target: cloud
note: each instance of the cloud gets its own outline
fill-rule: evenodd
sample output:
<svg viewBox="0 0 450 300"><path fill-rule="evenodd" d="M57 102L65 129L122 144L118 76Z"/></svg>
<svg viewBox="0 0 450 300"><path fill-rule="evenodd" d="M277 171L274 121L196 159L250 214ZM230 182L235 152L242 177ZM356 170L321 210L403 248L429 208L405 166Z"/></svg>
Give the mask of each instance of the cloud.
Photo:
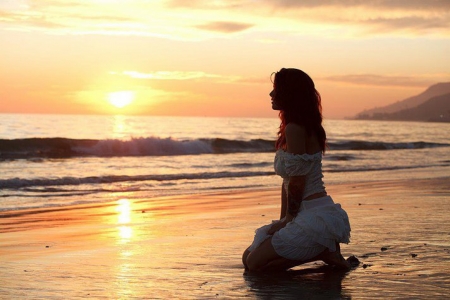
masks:
<svg viewBox="0 0 450 300"><path fill-rule="evenodd" d="M266 84L269 80L268 78L252 77L247 77L231 75L221 75L208 73L200 71L161 71L146 73L135 71L129 71L115 72L110 72L109 75L120 76L124 76L136 79L153 80L211 80L218 83L228 83L251 84Z"/></svg>
<svg viewBox="0 0 450 300"><path fill-rule="evenodd" d="M159 71L151 73L145 73L134 71L124 71L120 73L114 72L110 73L114 75L118 74L138 79L144 79L167 80L189 80L203 78L220 78L223 76L213 74L209 74L204 72L198 71L185 72L181 71Z"/></svg>
<svg viewBox="0 0 450 300"><path fill-rule="evenodd" d="M212 22L201 25L195 26L197 28L210 31L214 31L218 32L229 33L239 32L247 29L252 27L254 25L245 23L229 22L222 22L218 21L216 22Z"/></svg>
<svg viewBox="0 0 450 300"><path fill-rule="evenodd" d="M294 24L305 25L305 24L337 26L350 28L353 34L378 35L382 34L419 35L426 34L450 36L450 1L444 0L425 1L421 0L325 0L321 1L313 0L266 0L214 1L201 0L191 1L172 0L167 2L168 6L175 9L186 9L215 12L220 10L227 11L233 15L246 15L256 28L264 26L264 22L271 19L274 21L272 27L264 29L274 31L278 30L285 31L286 27L279 24L290 21L290 27ZM256 18L253 22L254 17L261 17L258 22Z"/></svg>
<svg viewBox="0 0 450 300"><path fill-rule="evenodd" d="M264 2L278 8L300 8L331 7L344 7L348 8L357 7L375 8L388 10L393 9L409 10L426 9L437 11L443 9L450 9L450 2L446 0L422 1L424 0L354 0L350 1L346 0L323 0L319 1L315 0L304 0L300 1L296 0L265 0Z"/></svg>
<svg viewBox="0 0 450 300"><path fill-rule="evenodd" d="M363 0L343 1L333 0L317 1L309 0L303 1L285 0L267 1L266 5L272 7L274 16L284 16L292 20L298 19L303 22L327 24L334 26L343 26L351 29L354 34L379 35L390 35L397 34L420 35L424 34L441 35L450 36L450 1L421 1L415 0L411 1L395 0L391 1Z"/></svg>
<svg viewBox="0 0 450 300"><path fill-rule="evenodd" d="M57 0L47 1L37 2L31 0L28 6L23 5L12 8L10 7L0 6L0 23L9 24L13 29L24 30L55 30L59 32L84 29L85 31L101 29L101 24L108 25L104 27L113 28L115 23L116 29L127 22L133 22L134 18L123 15L101 11L101 14L95 7L73 2L62 2Z"/></svg>
<svg viewBox="0 0 450 300"><path fill-rule="evenodd" d="M27 1L23 0L2 0L4 1L0 1L0 11L14 11L18 10L27 9L29 8Z"/></svg>
<svg viewBox="0 0 450 300"><path fill-rule="evenodd" d="M199 0L192 0L188 1L184 0L169 0L164 3L169 8L181 8L200 9L204 10L205 9L211 10L226 9L234 9L241 8L246 6L250 3L258 2L259 1L245 0L231 0L221 1Z"/></svg>
<svg viewBox="0 0 450 300"><path fill-rule="evenodd" d="M27 28L31 28L36 27L50 29L58 29L64 27L64 26L58 23L53 21L47 17L43 15L25 12L16 12L0 11L0 23L6 23L15 24L16 28L18 27Z"/></svg>
<svg viewBox="0 0 450 300"><path fill-rule="evenodd" d="M130 0L125 2L117 0L101 1L88 1L78 2L59 0L29 0L27 5L16 5L0 6L0 19L3 29L9 29L25 31L42 31L47 33L68 34L134 35L158 37L162 38L180 40L199 40L240 32L252 27L253 24L246 22L240 22L233 16L233 21L228 21L230 17L228 10L231 6L227 4L220 7L217 14L212 14L208 11L204 11L204 7L200 10L195 8L195 1L186 9L168 8L164 1L156 1ZM216 5L208 5L211 9Z"/></svg>
<svg viewBox="0 0 450 300"><path fill-rule="evenodd" d="M413 32L421 34L429 32L433 30L448 30L450 27L450 21L442 17L437 16L434 18L429 18L413 16L406 16L408 17L392 18L386 18L382 17L373 19L369 19L362 22L367 24L371 27L366 31L375 33L381 30L385 31L394 30L404 30Z"/></svg>
<svg viewBox="0 0 450 300"><path fill-rule="evenodd" d="M442 80L443 74L439 74L426 76L422 75L418 76L378 75L374 74L350 74L348 75L339 75L317 78L317 80L322 80L334 82L338 82L350 84L355 85L374 86L387 87L426 87L436 83ZM447 74L445 77L449 78L450 74Z"/></svg>
<svg viewBox="0 0 450 300"><path fill-rule="evenodd" d="M234 0L224 1L194 0L189 1L181 0L170 0L166 2L166 6L172 8L185 8L209 10L216 9L245 9L262 7L269 7L273 9L307 9L325 7L339 7L348 9L357 8L361 8L385 10L419 10L440 11L450 9L450 1L446 0L433 0L429 1L419 0L319 0L321 1L313 0Z"/></svg>
<svg viewBox="0 0 450 300"><path fill-rule="evenodd" d="M356 35L417 35L450 36L450 1L446 0L425 1L421 0L326 0L322 1L312 0L246 0L212 1L200 0L186 1L178 0L156 1L132 0L127 1L111 0L107 1L17 0L19 4L0 5L0 21L3 29L30 30L39 30L48 32L93 34L111 34L153 36L171 39L197 40L243 32L250 28L266 33L271 32L314 34L330 34L334 36L336 32L341 32L341 36ZM5 3L15 3L11 0Z"/></svg>

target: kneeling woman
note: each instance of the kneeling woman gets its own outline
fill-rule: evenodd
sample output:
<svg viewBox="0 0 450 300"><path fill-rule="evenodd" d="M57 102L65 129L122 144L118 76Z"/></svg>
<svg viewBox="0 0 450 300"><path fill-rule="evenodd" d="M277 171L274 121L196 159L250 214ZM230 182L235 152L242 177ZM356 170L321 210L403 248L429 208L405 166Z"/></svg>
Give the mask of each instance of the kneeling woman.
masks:
<svg viewBox="0 0 450 300"><path fill-rule="evenodd" d="M349 263L341 256L339 243L349 243L350 233L350 226L347 213L327 195L322 178L322 155L325 151L326 143L326 134L322 124L321 99L311 78L299 69L283 69L275 74L273 90L270 94L272 102L272 109L280 111L279 115L281 120L276 145L275 172L283 178L281 197L282 201L280 220L257 229L253 243L245 251L243 255L243 262L246 269L252 271L285 270L300 264L317 260L321 260L328 264L343 268L350 268Z"/></svg>

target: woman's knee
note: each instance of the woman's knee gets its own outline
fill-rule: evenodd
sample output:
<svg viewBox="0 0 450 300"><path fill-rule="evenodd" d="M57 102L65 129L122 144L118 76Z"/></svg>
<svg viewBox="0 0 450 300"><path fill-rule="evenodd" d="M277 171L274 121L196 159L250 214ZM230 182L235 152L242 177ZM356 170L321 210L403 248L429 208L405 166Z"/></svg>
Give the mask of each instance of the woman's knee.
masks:
<svg viewBox="0 0 450 300"><path fill-rule="evenodd" d="M280 258L280 257L275 251L273 247L271 242L271 238L268 238L258 247L254 250L250 252L247 256L245 263L246 267L251 271L259 271L263 270L266 265L273 260Z"/></svg>
<svg viewBox="0 0 450 300"><path fill-rule="evenodd" d="M246 268L250 271L257 271L264 265L262 262L260 257L254 253L249 253L249 255L247 255L245 263Z"/></svg>
<svg viewBox="0 0 450 300"><path fill-rule="evenodd" d="M248 269L247 264L247 258L250 253L250 250L247 248L244 252L242 256L242 261L246 269Z"/></svg>

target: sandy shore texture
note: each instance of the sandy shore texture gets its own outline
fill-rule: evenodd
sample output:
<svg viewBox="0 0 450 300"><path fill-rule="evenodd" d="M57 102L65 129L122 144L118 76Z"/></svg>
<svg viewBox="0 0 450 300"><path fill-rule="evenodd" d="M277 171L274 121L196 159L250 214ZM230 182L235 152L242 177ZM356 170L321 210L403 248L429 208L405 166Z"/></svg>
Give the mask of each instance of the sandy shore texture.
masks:
<svg viewBox="0 0 450 300"><path fill-rule="evenodd" d="M0 299L210 299L395 299L446 299L450 292L450 178L445 178L378 182L327 186L328 193L348 211L352 227L352 242L342 246L343 256L355 255L362 263L350 272L336 271L320 262L312 263L281 273L262 275L245 274L241 262L241 254L251 241L256 228L277 218L279 213L279 190L261 190L158 198L141 200L123 199L105 204L0 213Z"/></svg>

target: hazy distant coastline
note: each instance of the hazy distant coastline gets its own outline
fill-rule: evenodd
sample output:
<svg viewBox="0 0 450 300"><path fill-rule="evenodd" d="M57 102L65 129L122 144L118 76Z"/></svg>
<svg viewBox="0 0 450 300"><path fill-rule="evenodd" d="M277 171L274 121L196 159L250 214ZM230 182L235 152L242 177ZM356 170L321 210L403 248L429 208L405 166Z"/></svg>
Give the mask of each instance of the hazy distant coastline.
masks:
<svg viewBox="0 0 450 300"><path fill-rule="evenodd" d="M413 121L436 122L450 122L450 82L445 83L439 83L431 86L421 94L402 100L387 106L374 108L369 110L364 110L351 119L364 120L379 120L402 121Z"/></svg>

